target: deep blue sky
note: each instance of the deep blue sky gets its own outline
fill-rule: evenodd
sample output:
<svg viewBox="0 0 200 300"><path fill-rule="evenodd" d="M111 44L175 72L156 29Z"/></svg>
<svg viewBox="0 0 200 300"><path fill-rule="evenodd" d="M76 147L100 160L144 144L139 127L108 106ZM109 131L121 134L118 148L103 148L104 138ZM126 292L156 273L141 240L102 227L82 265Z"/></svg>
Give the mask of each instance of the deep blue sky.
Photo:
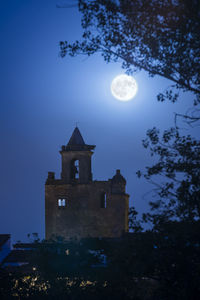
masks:
<svg viewBox="0 0 200 300"><path fill-rule="evenodd" d="M141 141L145 136L146 129L156 126L164 130L173 125L174 112L185 112L191 101L191 95L184 94L178 104L164 103L158 103L156 99L157 93L162 91L169 85L169 81L159 78L149 78L143 71L135 75L139 88L137 96L131 102L120 102L114 99L110 91L110 85L112 80L116 75L124 73L119 64L115 63L106 64L100 55L89 58L81 57L60 59L59 54L59 40L73 41L81 36L80 16L76 8L68 9L56 9L57 0L26 0L4 1L0 0L0 21L1 45L0 66L1 70L0 91L0 121L1 143L0 152L1 164L0 183L0 233L11 233L13 241L26 239L26 233L39 232L40 238L44 238L44 185L48 171L55 171L58 178L60 174L60 146L67 143L77 122L80 130L86 143L97 145L93 159L93 178L99 180L106 180L114 175L116 169L120 169L127 181L127 191L130 195L130 204L134 204L137 210L141 213L147 209L148 198L143 195L152 188L149 184L136 178L135 172L151 162L150 154L142 147Z"/></svg>

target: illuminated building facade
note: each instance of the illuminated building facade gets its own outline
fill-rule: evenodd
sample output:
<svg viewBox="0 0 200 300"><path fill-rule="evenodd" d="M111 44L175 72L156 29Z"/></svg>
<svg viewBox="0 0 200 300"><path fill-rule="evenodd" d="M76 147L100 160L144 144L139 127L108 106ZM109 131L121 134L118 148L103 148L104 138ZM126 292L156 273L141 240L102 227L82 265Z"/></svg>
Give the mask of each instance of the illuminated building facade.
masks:
<svg viewBox="0 0 200 300"><path fill-rule="evenodd" d="M97 181L92 179L91 160L95 146L85 144L85 143L78 128L76 127L67 145L62 147L60 152L62 160L61 179L55 179L55 172L48 172L48 177L45 186L45 235L46 239L61 237L67 240L71 238L104 237L108 237L112 238L121 236L128 231L128 219L129 195L125 193L126 181L118 169L113 177L107 181Z"/></svg>

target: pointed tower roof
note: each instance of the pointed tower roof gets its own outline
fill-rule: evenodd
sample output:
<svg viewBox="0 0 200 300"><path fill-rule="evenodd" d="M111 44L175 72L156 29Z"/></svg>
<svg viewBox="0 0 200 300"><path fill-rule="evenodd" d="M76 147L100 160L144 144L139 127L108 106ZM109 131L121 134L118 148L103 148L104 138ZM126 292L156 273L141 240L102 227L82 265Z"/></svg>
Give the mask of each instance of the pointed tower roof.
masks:
<svg viewBox="0 0 200 300"><path fill-rule="evenodd" d="M89 145L85 144L84 140L78 128L79 127L75 127L75 128L69 141L67 145L66 146L62 146L62 148L61 152L66 151L89 151L94 149L96 147L93 145Z"/></svg>
<svg viewBox="0 0 200 300"><path fill-rule="evenodd" d="M81 134L78 128L79 127L75 127L75 128L69 141L67 145L71 146L74 145L85 145L85 143Z"/></svg>

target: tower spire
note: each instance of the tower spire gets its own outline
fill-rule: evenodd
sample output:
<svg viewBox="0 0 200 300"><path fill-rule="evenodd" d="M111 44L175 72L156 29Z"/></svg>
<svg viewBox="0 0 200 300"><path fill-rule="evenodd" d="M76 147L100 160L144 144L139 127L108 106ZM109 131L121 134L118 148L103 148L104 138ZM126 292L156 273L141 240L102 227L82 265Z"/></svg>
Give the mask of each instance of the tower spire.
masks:
<svg viewBox="0 0 200 300"><path fill-rule="evenodd" d="M95 147L95 145L89 145L85 144L84 140L82 136L78 127L76 126L72 134L72 135L69 140L68 144L65 146L64 144L62 147L61 152L66 151L90 151L94 149Z"/></svg>
<svg viewBox="0 0 200 300"><path fill-rule="evenodd" d="M67 145L69 146L76 145L85 145L84 139L83 138L77 126L76 126L69 141Z"/></svg>

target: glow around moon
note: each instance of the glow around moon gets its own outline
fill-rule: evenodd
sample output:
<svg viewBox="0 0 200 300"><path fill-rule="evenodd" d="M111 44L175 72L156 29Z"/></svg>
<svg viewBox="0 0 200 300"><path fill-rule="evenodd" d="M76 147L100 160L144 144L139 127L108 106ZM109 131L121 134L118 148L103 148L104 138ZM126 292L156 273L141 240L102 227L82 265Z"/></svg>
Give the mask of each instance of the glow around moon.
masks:
<svg viewBox="0 0 200 300"><path fill-rule="evenodd" d="M121 101L129 101L136 95L138 88L136 80L131 76L126 75L125 73L114 78L111 84L111 91L113 96L117 99Z"/></svg>

